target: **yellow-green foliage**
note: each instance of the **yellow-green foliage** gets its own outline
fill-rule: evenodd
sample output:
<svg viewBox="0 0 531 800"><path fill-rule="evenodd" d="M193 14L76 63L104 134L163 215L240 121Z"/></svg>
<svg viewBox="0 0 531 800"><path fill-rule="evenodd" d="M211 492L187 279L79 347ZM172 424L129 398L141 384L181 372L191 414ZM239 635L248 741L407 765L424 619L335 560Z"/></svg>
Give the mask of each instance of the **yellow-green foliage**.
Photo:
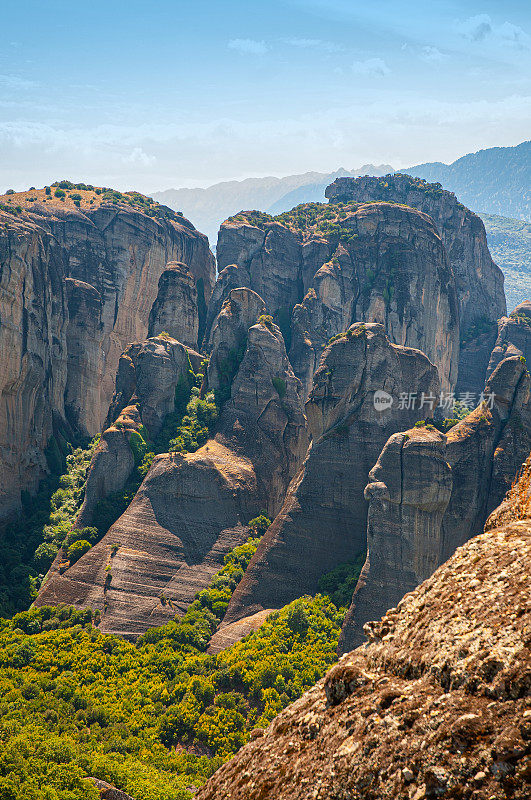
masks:
<svg viewBox="0 0 531 800"><path fill-rule="evenodd" d="M204 652L233 585L255 551L258 538L231 552L208 590L201 593L183 619L148 633L135 645L99 631L92 624L92 613L65 609L32 609L0 623L0 797L12 800L89 800L98 796L82 779L89 774L111 782L139 800L182 800L191 796L185 787L202 784L220 764L248 740L251 729L267 725L279 711L312 685L334 661L342 617L328 597L302 598L273 614L259 630L215 657Z"/></svg>

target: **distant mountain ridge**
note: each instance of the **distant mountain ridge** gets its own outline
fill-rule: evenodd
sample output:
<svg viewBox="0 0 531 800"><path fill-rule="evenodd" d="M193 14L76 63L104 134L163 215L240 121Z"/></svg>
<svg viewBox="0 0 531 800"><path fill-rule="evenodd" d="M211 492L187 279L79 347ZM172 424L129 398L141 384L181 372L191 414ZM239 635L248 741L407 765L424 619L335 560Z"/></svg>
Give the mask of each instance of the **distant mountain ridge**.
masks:
<svg viewBox="0 0 531 800"><path fill-rule="evenodd" d="M275 177L256 178L218 183L204 189L169 189L152 194L156 200L184 213L200 230L206 232L214 247L220 223L239 210L259 210L274 214L282 213L301 203L324 201L324 188L337 177L358 177L364 175L385 175L395 171L392 166L385 164L377 165L367 164L357 169L349 171L342 168L332 173L311 172L279 178ZM526 141L516 146L489 148L465 155L450 164L435 162L420 164L400 171L434 182L439 182L447 189L454 192L464 204L479 213L492 214L531 222L531 141Z"/></svg>
<svg viewBox="0 0 531 800"><path fill-rule="evenodd" d="M501 147L491 148L468 154L448 165L438 162L421 164L402 171L431 182L439 182L447 189L454 192L462 203L476 211L524 220L531 221L531 141L527 141L513 147Z"/></svg>
<svg viewBox="0 0 531 800"><path fill-rule="evenodd" d="M153 193L153 198L173 209L179 209L193 221L197 228L208 235L211 245L215 246L218 231L222 222L230 216L242 210L260 210L275 214L287 210L298 204L303 202L324 200L324 188L338 177L358 177L364 175L384 175L394 171L390 165L385 164L379 165L367 164L353 170L340 169L329 173L311 172L283 177L248 178L244 180L221 182L205 188L192 188L170 189Z"/></svg>

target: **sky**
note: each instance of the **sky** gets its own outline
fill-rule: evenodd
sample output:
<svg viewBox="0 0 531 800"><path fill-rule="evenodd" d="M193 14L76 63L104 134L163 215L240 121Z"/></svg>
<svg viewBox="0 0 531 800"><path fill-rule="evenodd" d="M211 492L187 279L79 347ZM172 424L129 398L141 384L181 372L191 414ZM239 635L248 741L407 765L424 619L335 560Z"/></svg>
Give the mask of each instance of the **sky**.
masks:
<svg viewBox="0 0 531 800"><path fill-rule="evenodd" d="M172 187L205 186L223 180L358 167L366 163L386 163L398 168L435 160L448 163L466 153L493 146L511 146L531 138L531 3L527 0L421 0L193 0L89 0L0 0L0 191L43 185L62 178L148 193Z"/></svg>

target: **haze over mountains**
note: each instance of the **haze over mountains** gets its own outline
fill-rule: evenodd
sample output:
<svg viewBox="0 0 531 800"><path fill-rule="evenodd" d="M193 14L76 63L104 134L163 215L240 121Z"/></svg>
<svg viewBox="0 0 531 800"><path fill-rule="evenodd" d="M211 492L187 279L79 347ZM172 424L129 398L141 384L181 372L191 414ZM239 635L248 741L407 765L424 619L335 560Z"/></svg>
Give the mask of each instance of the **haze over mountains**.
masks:
<svg viewBox="0 0 531 800"><path fill-rule="evenodd" d="M487 231L489 245L494 257L506 276L505 288L508 306L512 308L527 297L531 264L531 246L529 228L524 222L531 222L531 140L512 147L496 147L468 154L448 165L441 162L424 163L400 171L433 182L439 182L446 189L455 193L461 202L481 215ZM283 177L248 178L244 180L218 183L206 188L169 189L152 194L157 201L184 213L199 229L207 234L212 247L216 246L219 227L225 219L243 209L255 209L275 215L285 212L302 203L325 201L325 187L338 177L356 177L366 175L382 176L396 171L390 164L365 164L357 169L349 170L341 168L332 173L311 172Z"/></svg>

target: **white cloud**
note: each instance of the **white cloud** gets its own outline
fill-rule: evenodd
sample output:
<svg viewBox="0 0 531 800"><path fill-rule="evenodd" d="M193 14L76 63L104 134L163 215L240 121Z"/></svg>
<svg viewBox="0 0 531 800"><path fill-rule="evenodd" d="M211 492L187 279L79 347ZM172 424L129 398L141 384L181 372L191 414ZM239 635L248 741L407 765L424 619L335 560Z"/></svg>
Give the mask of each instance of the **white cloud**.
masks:
<svg viewBox="0 0 531 800"><path fill-rule="evenodd" d="M145 153L141 147L135 147L130 153L122 158L123 164L135 164L145 166L150 166L156 162L156 158Z"/></svg>
<svg viewBox="0 0 531 800"><path fill-rule="evenodd" d="M228 42L228 48L235 50L243 54L263 55L270 49L264 41L259 41L251 39L233 39Z"/></svg>
<svg viewBox="0 0 531 800"><path fill-rule="evenodd" d="M500 24L495 24L490 16L486 14L481 14L469 18L463 22L459 23L458 30L461 36L470 41L476 43L484 43L518 49L519 50L528 49L531 44L531 37L522 28L507 21Z"/></svg>
<svg viewBox="0 0 531 800"><path fill-rule="evenodd" d="M436 47L432 46L424 46L421 51L420 58L425 61L429 63L437 63L445 60L448 57L443 53Z"/></svg>
<svg viewBox="0 0 531 800"><path fill-rule="evenodd" d="M377 76L382 77L390 74L391 70L383 59L379 58L370 58L363 61L357 61L352 64L352 69L355 74L367 76Z"/></svg>
<svg viewBox="0 0 531 800"><path fill-rule="evenodd" d="M344 51L345 48L340 44L330 41L317 39L292 37L282 39L282 42L287 45L302 49L315 49L330 53L335 53Z"/></svg>

